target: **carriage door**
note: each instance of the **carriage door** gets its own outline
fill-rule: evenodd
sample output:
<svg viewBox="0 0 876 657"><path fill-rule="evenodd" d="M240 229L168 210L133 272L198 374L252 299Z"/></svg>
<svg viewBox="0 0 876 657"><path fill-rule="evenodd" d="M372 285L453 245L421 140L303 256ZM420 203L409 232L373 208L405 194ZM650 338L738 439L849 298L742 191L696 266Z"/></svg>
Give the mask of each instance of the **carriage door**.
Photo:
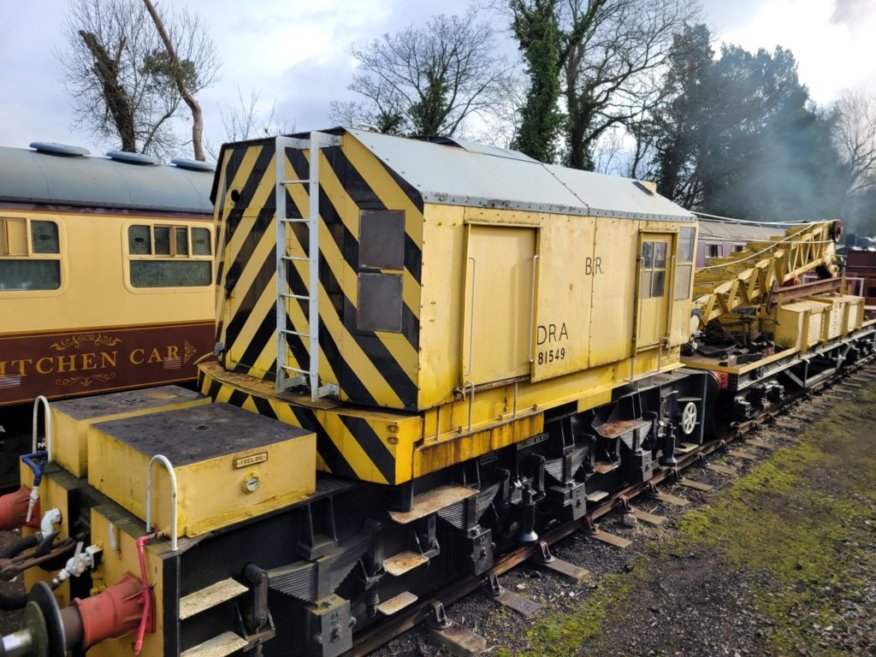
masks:
<svg viewBox="0 0 876 657"><path fill-rule="evenodd" d="M661 233L644 233L640 234L639 244L638 275L638 321L636 346L639 350L657 345L667 333L669 302L669 273L668 268L671 261L672 235Z"/></svg>
<svg viewBox="0 0 876 657"><path fill-rule="evenodd" d="M529 351L532 326L531 309L534 259L536 244L536 230L531 228L501 227L469 225L468 231L462 342L462 383L477 385L527 375L530 371Z"/></svg>

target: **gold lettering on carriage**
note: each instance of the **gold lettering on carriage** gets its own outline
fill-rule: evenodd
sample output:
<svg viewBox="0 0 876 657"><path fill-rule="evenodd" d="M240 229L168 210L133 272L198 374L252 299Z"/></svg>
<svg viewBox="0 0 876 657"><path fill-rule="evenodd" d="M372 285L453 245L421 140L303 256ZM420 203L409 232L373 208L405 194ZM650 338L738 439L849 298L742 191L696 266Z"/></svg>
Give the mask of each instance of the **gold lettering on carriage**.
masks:
<svg viewBox="0 0 876 657"><path fill-rule="evenodd" d="M57 338L47 345L43 343L33 347L29 358L22 354L20 358L0 359L0 376L56 376L56 384L65 387L75 384L87 387L96 381L108 381L116 378L116 370L121 366L126 369L147 366L161 366L165 369L177 369L193 360L198 350L184 338L181 344L155 344L145 347L125 348L122 339L105 333L73 334Z"/></svg>

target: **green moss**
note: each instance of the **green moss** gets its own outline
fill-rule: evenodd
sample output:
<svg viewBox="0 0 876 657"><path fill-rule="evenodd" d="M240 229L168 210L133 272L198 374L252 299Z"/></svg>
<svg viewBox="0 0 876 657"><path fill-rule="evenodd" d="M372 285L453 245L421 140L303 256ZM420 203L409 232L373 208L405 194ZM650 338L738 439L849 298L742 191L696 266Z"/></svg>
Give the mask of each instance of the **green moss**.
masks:
<svg viewBox="0 0 876 657"><path fill-rule="evenodd" d="M567 657L575 652L576 648L586 641L595 638L600 634L604 620L611 615L612 610L626 603L631 590L634 577L617 574L606 578L599 589L579 603L573 612L564 611L551 613L534 624L526 634L532 646L532 650L517 654L521 657Z"/></svg>
<svg viewBox="0 0 876 657"><path fill-rule="evenodd" d="M864 548L872 539L865 521L871 519L876 498L876 453L866 436L849 434L849 426L876 426L876 403L876 385L837 407L802 434L797 445L780 451L720 493L714 506L691 511L679 519L680 534L670 541L646 546L632 573L610 576L597 591L585 597L573 612L554 612L540 619L527 633L532 649L521 654L525 657L581 654L581 645L597 643L606 619L614 618L660 575L653 567L655 557L690 550L697 552L708 550L730 574L744 572L756 583L749 602L772 622L771 649L775 654L795 653L798 646L808 645L809 655L828 657L840 654L819 646L810 632L813 621L823 626L843 622L837 615L835 599L853 594L863 584L853 576L851 564L870 565L871 573L876 567L876 559ZM507 649L500 653L504 657L511 654Z"/></svg>

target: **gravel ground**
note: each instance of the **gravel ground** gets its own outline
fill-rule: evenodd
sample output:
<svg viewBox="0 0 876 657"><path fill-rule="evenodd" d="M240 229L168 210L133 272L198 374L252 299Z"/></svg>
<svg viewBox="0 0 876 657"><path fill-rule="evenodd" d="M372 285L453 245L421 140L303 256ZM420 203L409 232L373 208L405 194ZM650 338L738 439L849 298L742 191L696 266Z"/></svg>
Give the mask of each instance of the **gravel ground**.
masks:
<svg viewBox="0 0 876 657"><path fill-rule="evenodd" d="M770 444L769 450L750 444L738 447L764 458L756 464L726 455L711 461L739 467L741 476L727 476L699 467L686 471L689 478L715 485L715 490L703 493L677 484L662 489L692 501L686 508L673 507L646 499L636 499L634 507L669 518L659 529L641 523L627 528L619 513L604 517L601 528L635 541L624 551L578 533L552 548L555 555L588 569L591 577L583 586L525 565L500 578L505 587L542 604L540 610L529 619L494 603L485 590L448 608L448 617L486 637L490 655L632 657L865 656L876 656L876 463L871 436L876 435L876 382L839 387L796 406L772 428L764 428L752 437ZM382 657L436 657L449 653L421 628L395 640L373 654Z"/></svg>
<svg viewBox="0 0 876 657"><path fill-rule="evenodd" d="M741 477L726 476L697 466L686 473L689 478L716 486L712 492L701 492L676 484L660 488L691 501L687 508L674 507L646 498L636 499L635 508L667 517L663 526L625 525L620 514L605 516L601 528L634 541L625 551L602 543L580 532L552 548L556 556L586 568L590 577L581 585L526 564L500 578L505 587L542 605L529 619L494 603L485 590L448 608L449 618L487 638L489 655L539 657L582 655L606 657L753 657L761 655L823 657L876 655L876 503L876 460L871 436L876 435L876 380L862 387L842 387L794 408L773 428L762 429L755 437L770 444L769 449L748 444L742 448L763 458L758 465L727 455L711 460L740 468ZM449 654L426 630L414 630L374 653L379 657L437 657ZM0 633L18 627L20 615L0 611ZM0 591L18 590L19 584L0 582ZM0 533L0 548L15 536Z"/></svg>

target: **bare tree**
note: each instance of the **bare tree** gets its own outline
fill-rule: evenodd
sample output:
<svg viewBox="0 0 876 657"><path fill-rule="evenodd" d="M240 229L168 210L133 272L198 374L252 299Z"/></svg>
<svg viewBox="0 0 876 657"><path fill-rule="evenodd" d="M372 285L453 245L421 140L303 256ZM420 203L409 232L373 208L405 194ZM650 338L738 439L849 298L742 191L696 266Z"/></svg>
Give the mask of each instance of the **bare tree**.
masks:
<svg viewBox="0 0 876 657"><path fill-rule="evenodd" d="M841 158L848 171L848 193L853 194L876 186L876 97L868 96L862 92L847 90L841 96L834 107L833 137Z"/></svg>
<svg viewBox="0 0 876 657"><path fill-rule="evenodd" d="M268 108L261 98L261 93L252 88L246 97L239 86L236 106L231 104L220 106L219 110L223 131L219 142L207 137L205 141L205 152L212 159L218 162L221 144L295 133L297 129L293 120L280 118L275 101Z"/></svg>
<svg viewBox="0 0 876 657"><path fill-rule="evenodd" d="M424 135L453 135L471 115L489 110L498 95L506 88L507 64L497 55L493 29L488 22L477 20L478 7L472 5L464 16L435 16L422 27L409 27L395 34L387 34L360 47L353 47L352 54L359 62L359 71L349 88L365 97L368 101L361 105L337 103L333 104L333 117L369 123L385 132Z"/></svg>
<svg viewBox="0 0 876 657"><path fill-rule="evenodd" d="M570 36L569 51L563 70L564 92L568 116L566 133L567 163L574 168L591 168L593 149L603 132L619 125L636 127L660 100L662 87L655 75L664 65L675 34L687 22L695 18L697 13L693 0L567 0L563 20ZM635 135L639 155L645 146L642 133Z"/></svg>
<svg viewBox="0 0 876 657"><path fill-rule="evenodd" d="M173 74L176 67L183 70L193 94L215 82L218 66L216 51L201 22L193 15L185 13L165 19L179 66L174 67L143 3L138 0L71 0L63 27L68 47L55 53L65 71L64 82L72 100L77 125L86 127L101 139L118 140L122 150L167 155L182 143L172 128L172 119L177 116L182 98Z"/></svg>
<svg viewBox="0 0 876 657"><path fill-rule="evenodd" d="M195 160L205 160L203 148L203 116L201 108L195 97L196 92L205 87L205 80L201 79L192 59L180 59L178 52L198 53L203 61L216 61L215 49L197 15L182 13L180 20L169 22L169 30L165 25L165 21L160 15L151 0L143 0L164 47L167 74L191 112L192 118L192 143ZM183 36L177 38L175 43L169 31L178 31ZM157 58L157 53L151 56ZM208 84L214 80L210 79Z"/></svg>
<svg viewBox="0 0 876 657"><path fill-rule="evenodd" d="M234 108L221 108L220 112L226 141L242 141L262 137L293 133L295 129L294 121L279 118L275 101L267 111L260 111L261 93L251 88L248 98L244 98L242 91L238 87L238 105Z"/></svg>
<svg viewBox="0 0 876 657"><path fill-rule="evenodd" d="M635 126L659 100L661 89L657 73L663 68L675 33L697 16L696 0L508 0L517 39L530 61L538 53L540 67L530 62L529 70L532 85L546 87L546 78L558 78L567 114L560 125L565 141L564 163L576 168L594 168L594 150L603 135L617 127ZM639 157L648 150L646 135L641 131L635 136ZM535 141L545 141L547 136L538 136ZM546 110L543 106L536 114L543 115Z"/></svg>

